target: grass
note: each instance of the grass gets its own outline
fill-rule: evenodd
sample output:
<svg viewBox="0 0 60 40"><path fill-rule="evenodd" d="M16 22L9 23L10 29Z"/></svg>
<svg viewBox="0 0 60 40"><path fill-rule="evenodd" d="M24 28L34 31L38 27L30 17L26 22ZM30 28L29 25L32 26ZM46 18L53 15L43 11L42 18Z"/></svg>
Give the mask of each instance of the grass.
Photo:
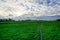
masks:
<svg viewBox="0 0 60 40"><path fill-rule="evenodd" d="M4 22L0 23L0 40L40 40L40 36L41 38L40 33L40 28L42 31L42 39L45 40L60 40L60 22L56 21L46 22L44 21L40 22L42 21L34 22L36 21L32 22Z"/></svg>

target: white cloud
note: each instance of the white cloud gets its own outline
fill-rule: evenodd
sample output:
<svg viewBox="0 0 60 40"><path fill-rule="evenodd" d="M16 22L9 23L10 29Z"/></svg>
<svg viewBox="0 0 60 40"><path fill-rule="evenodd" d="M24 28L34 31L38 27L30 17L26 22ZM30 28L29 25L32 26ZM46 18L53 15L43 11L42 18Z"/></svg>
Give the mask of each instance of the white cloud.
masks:
<svg viewBox="0 0 60 40"><path fill-rule="evenodd" d="M35 3L37 0L5 0L2 1L0 0L0 16L7 17L12 17L10 18L20 16L26 14L30 13L28 12L33 13L37 16L51 16L60 15L60 7L57 3L55 6L48 6L40 4ZM38 0L39 1L43 2L43 0ZM35 14L38 13L40 15ZM58 1L60 0L56 1L59 3ZM43 4L45 4L44 2ZM46 1L47 0L45 0L45 1ZM52 0L51 1L52 3Z"/></svg>

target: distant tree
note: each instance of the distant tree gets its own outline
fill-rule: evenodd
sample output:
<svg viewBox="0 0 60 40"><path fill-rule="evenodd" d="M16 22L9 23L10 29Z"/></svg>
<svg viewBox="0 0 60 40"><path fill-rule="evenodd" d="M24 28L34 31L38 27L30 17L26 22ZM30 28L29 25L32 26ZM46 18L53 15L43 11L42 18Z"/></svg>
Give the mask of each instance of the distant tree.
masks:
<svg viewBox="0 0 60 40"><path fill-rule="evenodd" d="M16 20L8 19L0 19L0 22L6 22L10 21L14 21Z"/></svg>
<svg viewBox="0 0 60 40"><path fill-rule="evenodd" d="M7 21L5 20L7 19L2 19L3 22Z"/></svg>
<svg viewBox="0 0 60 40"><path fill-rule="evenodd" d="M60 21L60 19L57 19L57 21Z"/></svg>
<svg viewBox="0 0 60 40"><path fill-rule="evenodd" d="M16 21L14 20L9 18L8 21Z"/></svg>
<svg viewBox="0 0 60 40"><path fill-rule="evenodd" d="M31 21L29 18L28 20L24 20L27 21Z"/></svg>
<svg viewBox="0 0 60 40"><path fill-rule="evenodd" d="M2 20L3 19L0 19L0 23Z"/></svg>
<svg viewBox="0 0 60 40"><path fill-rule="evenodd" d="M12 21L12 19L9 19L9 21Z"/></svg>

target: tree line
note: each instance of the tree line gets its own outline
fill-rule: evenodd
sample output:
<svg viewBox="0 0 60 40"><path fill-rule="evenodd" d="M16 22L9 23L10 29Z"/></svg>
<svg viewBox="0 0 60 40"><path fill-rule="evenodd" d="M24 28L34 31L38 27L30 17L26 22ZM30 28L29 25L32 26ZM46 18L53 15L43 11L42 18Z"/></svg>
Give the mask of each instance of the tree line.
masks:
<svg viewBox="0 0 60 40"><path fill-rule="evenodd" d="M0 22L8 22L12 21L12 22L16 20L10 19L0 19ZM36 20L20 20L23 21L38 21ZM60 19L55 20L58 21L60 21ZM18 21L20 21L19 19ZM41 21L40 19L39 21Z"/></svg>
<svg viewBox="0 0 60 40"><path fill-rule="evenodd" d="M13 21L15 20L9 19L0 19L0 22L6 22Z"/></svg>

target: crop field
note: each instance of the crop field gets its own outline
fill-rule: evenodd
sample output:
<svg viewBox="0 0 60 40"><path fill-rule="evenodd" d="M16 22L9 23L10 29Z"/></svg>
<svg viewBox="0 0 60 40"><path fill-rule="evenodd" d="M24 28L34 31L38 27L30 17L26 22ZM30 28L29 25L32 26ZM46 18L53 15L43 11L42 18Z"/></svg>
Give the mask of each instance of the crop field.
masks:
<svg viewBox="0 0 60 40"><path fill-rule="evenodd" d="M60 40L60 21L38 21L34 22L36 21L33 21L29 22L0 22L0 40Z"/></svg>

